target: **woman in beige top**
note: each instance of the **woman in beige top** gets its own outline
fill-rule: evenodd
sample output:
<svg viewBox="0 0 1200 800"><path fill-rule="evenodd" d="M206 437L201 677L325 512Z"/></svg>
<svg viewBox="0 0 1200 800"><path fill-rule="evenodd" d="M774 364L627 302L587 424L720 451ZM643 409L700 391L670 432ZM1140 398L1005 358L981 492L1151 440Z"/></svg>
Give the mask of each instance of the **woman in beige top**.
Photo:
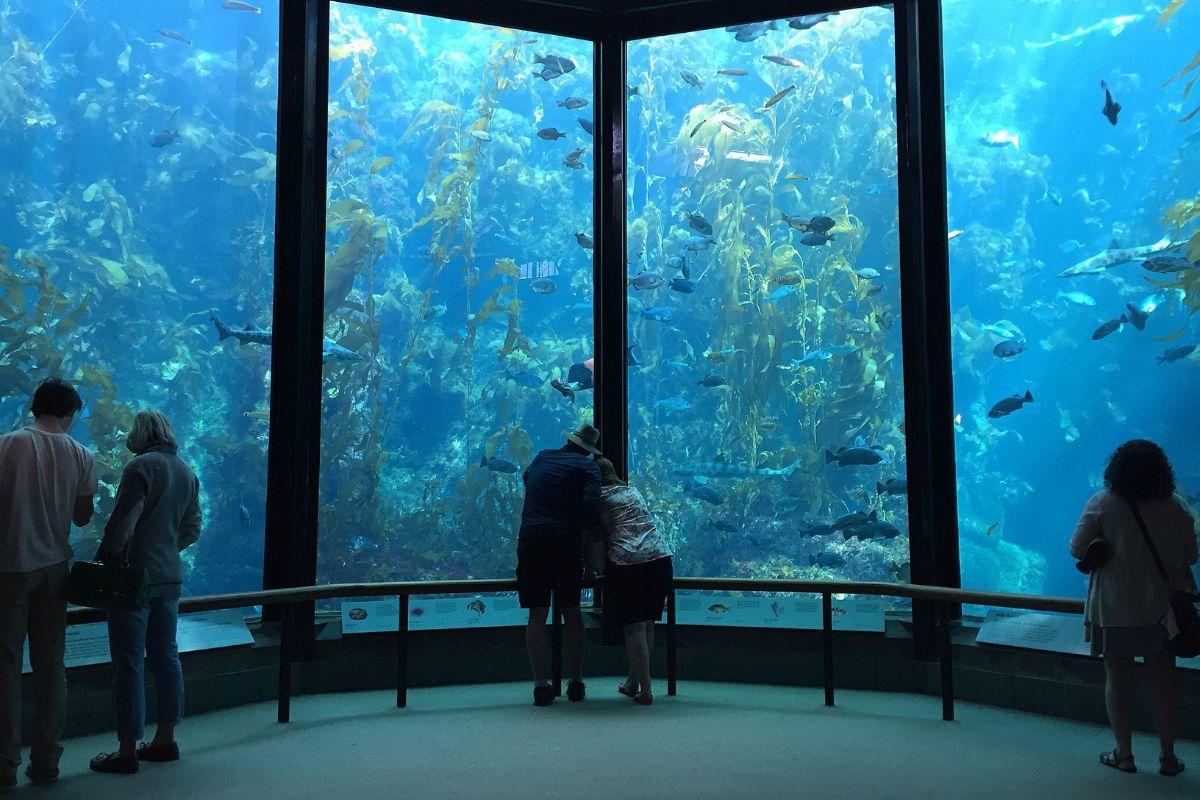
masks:
<svg viewBox="0 0 1200 800"><path fill-rule="evenodd" d="M1153 692L1155 722L1161 744L1160 773L1173 776L1184 770L1174 751L1178 708L1174 655L1168 649L1170 592L1196 589L1190 566L1197 562L1197 543L1193 519L1184 503L1175 494L1175 476L1164 452L1154 442L1133 439L1121 445L1112 456L1104 474L1105 489L1093 496L1085 507L1069 546L1073 557L1083 560L1103 551L1102 564L1092 569L1085 607L1086 634L1094 655L1103 655L1106 671L1106 704L1117 748L1100 756L1101 763L1129 773L1136 771L1131 744L1134 659L1142 656ZM1141 515L1170 579L1170 587L1159 573L1134 512L1134 506Z"/></svg>

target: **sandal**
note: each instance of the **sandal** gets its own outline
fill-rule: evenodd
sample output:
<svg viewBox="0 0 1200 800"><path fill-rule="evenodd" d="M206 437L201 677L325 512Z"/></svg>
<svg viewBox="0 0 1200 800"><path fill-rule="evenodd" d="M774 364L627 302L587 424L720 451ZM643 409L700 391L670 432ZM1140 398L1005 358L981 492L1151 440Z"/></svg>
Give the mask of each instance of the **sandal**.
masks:
<svg viewBox="0 0 1200 800"><path fill-rule="evenodd" d="M653 702L653 696L650 692L641 691L632 697L636 703L647 706L651 705Z"/></svg>
<svg viewBox="0 0 1200 800"><path fill-rule="evenodd" d="M1127 773L1136 773L1137 769L1132 755L1119 759L1117 756L1117 750L1112 750L1114 751L1102 753L1099 758L1101 764L1118 770Z"/></svg>
<svg viewBox="0 0 1200 800"><path fill-rule="evenodd" d="M1177 776L1185 770L1185 764L1176 757L1165 759L1160 758L1160 764L1159 773L1164 776L1171 777Z"/></svg>
<svg viewBox="0 0 1200 800"><path fill-rule="evenodd" d="M628 683L619 684L617 689L620 694L632 699L636 698L637 690Z"/></svg>

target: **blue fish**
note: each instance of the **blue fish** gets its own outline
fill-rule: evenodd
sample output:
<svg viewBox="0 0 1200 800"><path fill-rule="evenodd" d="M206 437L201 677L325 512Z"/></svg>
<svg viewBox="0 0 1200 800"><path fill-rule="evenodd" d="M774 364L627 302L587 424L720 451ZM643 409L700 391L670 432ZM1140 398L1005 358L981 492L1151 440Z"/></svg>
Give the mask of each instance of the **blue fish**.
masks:
<svg viewBox="0 0 1200 800"><path fill-rule="evenodd" d="M670 289L679 293L690 294L694 292L695 288L694 283L690 280L683 278L676 277L671 279L669 286Z"/></svg>
<svg viewBox="0 0 1200 800"><path fill-rule="evenodd" d="M698 252L706 249L715 243L715 238L712 236L692 235L687 238L684 243L684 248L689 251Z"/></svg>
<svg viewBox="0 0 1200 800"><path fill-rule="evenodd" d="M527 388L537 389L541 387L543 382L541 377L529 371L522 371L515 373L506 369L506 376L518 384Z"/></svg>
<svg viewBox="0 0 1200 800"><path fill-rule="evenodd" d="M482 455L479 466L495 472L506 474L513 474L520 472L520 466L515 462L506 458L496 456L489 458Z"/></svg>
<svg viewBox="0 0 1200 800"><path fill-rule="evenodd" d="M244 501L240 505L238 510L240 522L244 528L249 529L251 525L251 519L250 512Z"/></svg>
<svg viewBox="0 0 1200 800"><path fill-rule="evenodd" d="M690 404L682 398L677 396L672 396L655 401L654 406L663 410L671 412L680 412L688 410L691 408Z"/></svg>
<svg viewBox="0 0 1200 800"><path fill-rule="evenodd" d="M673 317L673 313L671 309L666 307L653 307L642 311L641 316L645 319L660 322L667 322L671 321Z"/></svg>
<svg viewBox="0 0 1200 800"><path fill-rule="evenodd" d="M795 293L797 290L795 285L783 285L778 288L769 294L767 298L768 302L777 302Z"/></svg>
<svg viewBox="0 0 1200 800"><path fill-rule="evenodd" d="M685 492L702 501L714 505L719 505L723 504L724 500L720 493L710 486L694 483L685 487Z"/></svg>

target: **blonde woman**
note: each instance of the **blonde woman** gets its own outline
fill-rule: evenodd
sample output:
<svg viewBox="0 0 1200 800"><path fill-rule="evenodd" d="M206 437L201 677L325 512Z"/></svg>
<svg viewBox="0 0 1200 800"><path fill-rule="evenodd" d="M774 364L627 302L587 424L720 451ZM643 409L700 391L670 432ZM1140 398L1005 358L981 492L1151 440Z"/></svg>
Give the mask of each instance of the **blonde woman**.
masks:
<svg viewBox="0 0 1200 800"><path fill-rule="evenodd" d="M103 560L116 559L145 569L152 587L147 608L131 611L109 611L108 622L117 711L118 752L99 755L89 764L94 771L129 775L138 772L140 761L176 761L180 756L173 732L183 713L184 686L176 639L176 629L182 578L181 552L199 539L201 523L198 480L192 470L177 456L177 443L170 421L159 411L138 412L126 441L128 449L135 454L123 472L115 502L97 557ZM138 746L145 724L144 664L148 663L155 676L157 693L157 730L153 741Z"/></svg>

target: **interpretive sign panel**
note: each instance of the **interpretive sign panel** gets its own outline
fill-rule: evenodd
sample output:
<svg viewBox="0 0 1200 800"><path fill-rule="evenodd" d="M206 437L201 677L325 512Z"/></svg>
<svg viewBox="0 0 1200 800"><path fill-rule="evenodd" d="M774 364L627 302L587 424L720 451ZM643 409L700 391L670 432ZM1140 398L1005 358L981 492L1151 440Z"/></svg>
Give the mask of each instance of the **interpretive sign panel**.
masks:
<svg viewBox="0 0 1200 800"><path fill-rule="evenodd" d="M410 598L409 629L414 631L423 630L489 627L522 626L527 622L527 612L521 609L515 593L506 595L465 597L415 596ZM342 603L342 628L344 634L398 631L399 601L395 597L378 600L347 601Z"/></svg>
<svg viewBox="0 0 1200 800"><path fill-rule="evenodd" d="M1031 612L1008 609L990 609L976 639L978 643L999 645L1079 655L1090 655L1090 645L1085 641L1082 617L1078 615Z"/></svg>
<svg viewBox="0 0 1200 800"><path fill-rule="evenodd" d="M747 596L728 594L681 594L677 598L677 620L679 624L740 627L807 629L822 629L822 603L819 595L775 597ZM835 630L849 631L880 632L884 631L884 601L879 597L844 597L833 600L833 626Z"/></svg>

